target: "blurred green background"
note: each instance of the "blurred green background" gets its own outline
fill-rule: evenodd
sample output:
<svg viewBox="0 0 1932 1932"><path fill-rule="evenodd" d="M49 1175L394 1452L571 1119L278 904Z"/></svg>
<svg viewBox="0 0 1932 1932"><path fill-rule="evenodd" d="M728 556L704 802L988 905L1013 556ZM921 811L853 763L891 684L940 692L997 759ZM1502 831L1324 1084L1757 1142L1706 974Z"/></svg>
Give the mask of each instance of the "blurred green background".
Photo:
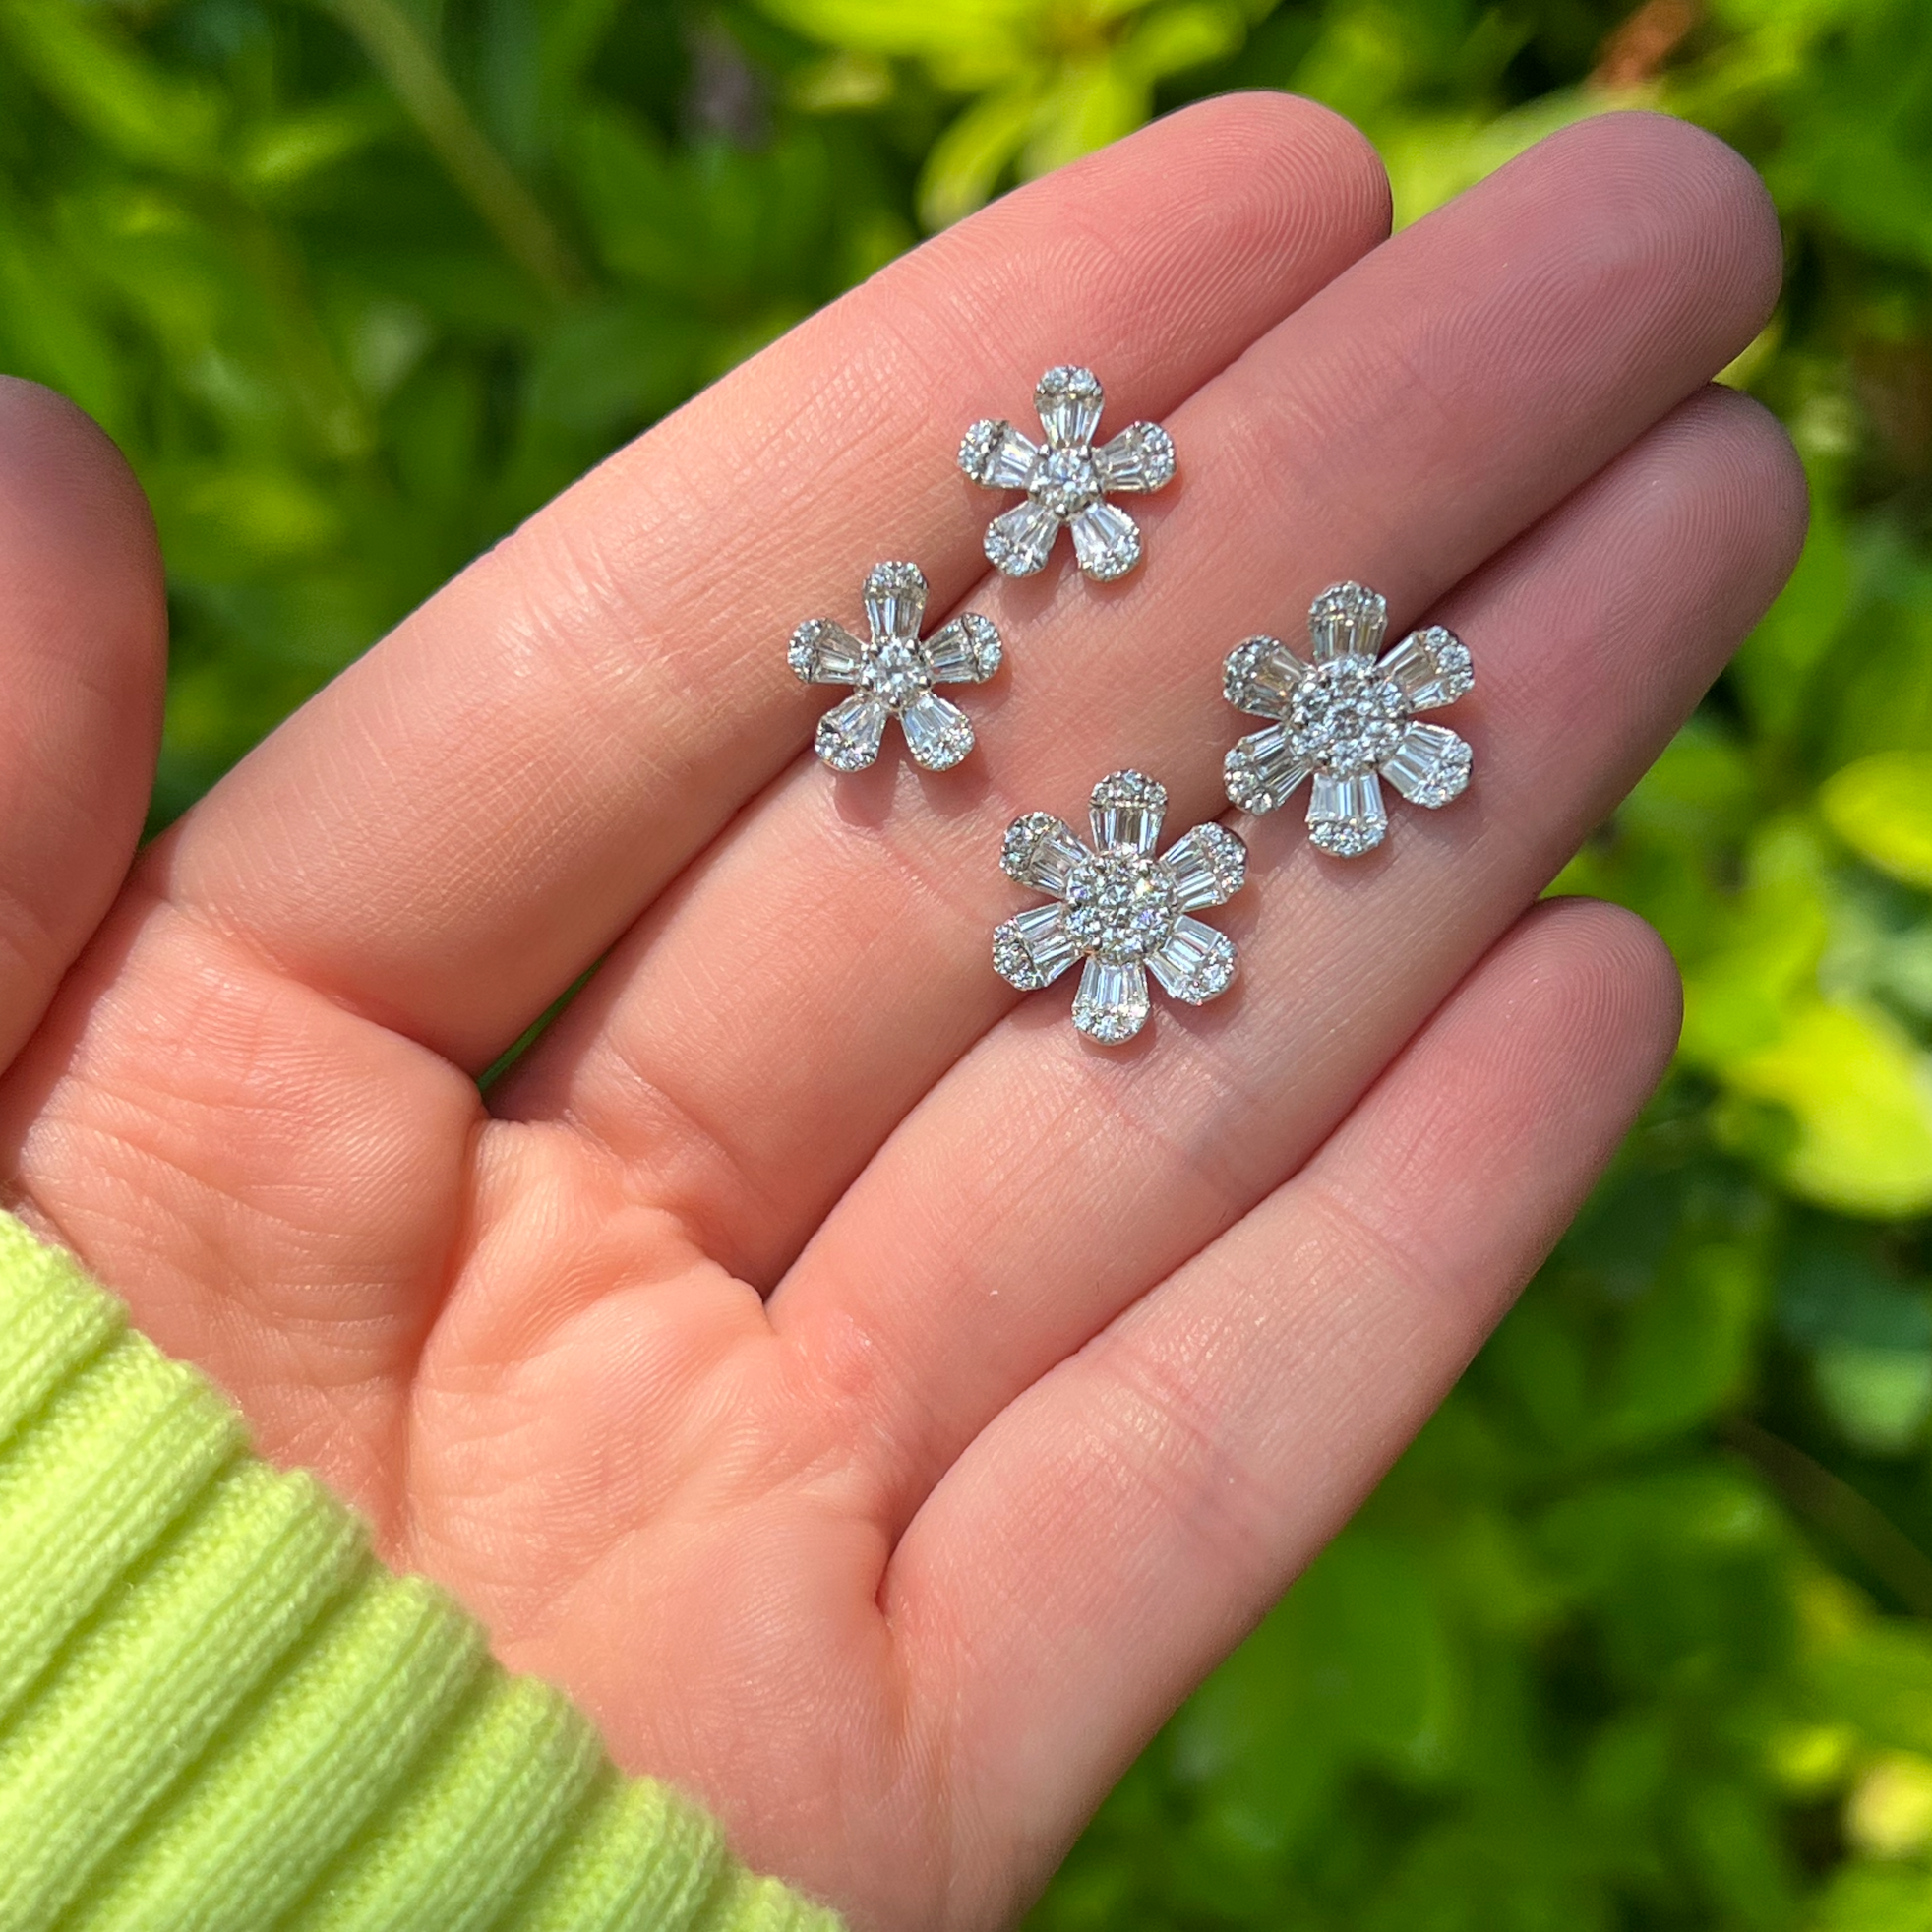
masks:
<svg viewBox="0 0 1932 1932"><path fill-rule="evenodd" d="M1779 317L1729 373L1787 422L1814 479L1817 519L1798 576L1706 706L1564 881L1631 903L1661 927L1687 972L1689 1016L1678 1067L1589 1210L1471 1374L1354 1526L1132 1770L1039 1906L1037 1924L1522 1932L1721 1927L1932 1932L1932 8L1918 0L780 0L721 9L646 0L0 0L0 365L68 391L119 439L155 504L171 568L175 648L157 824L413 603L599 455L936 224L1186 98L1235 86L1290 87L1331 102L1372 134L1410 220L1557 124L1607 105L1649 102L1714 127L1762 167L1783 211L1790 275Z"/></svg>

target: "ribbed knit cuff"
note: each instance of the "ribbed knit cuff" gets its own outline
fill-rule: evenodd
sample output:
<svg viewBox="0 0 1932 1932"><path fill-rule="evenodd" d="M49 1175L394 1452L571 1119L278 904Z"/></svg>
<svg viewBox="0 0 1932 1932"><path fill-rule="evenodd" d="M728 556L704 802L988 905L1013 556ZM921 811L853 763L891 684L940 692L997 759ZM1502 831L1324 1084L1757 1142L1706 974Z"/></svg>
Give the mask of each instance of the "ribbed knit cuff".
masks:
<svg viewBox="0 0 1932 1932"><path fill-rule="evenodd" d="M160 1355L75 1263L0 1214L0 1926L11 1932L837 1932L836 1916L736 1864L708 1817L664 1785L618 1776L586 1720L553 1687L506 1674L489 1656L480 1628L435 1587L381 1566L357 1518L306 1474L276 1472L249 1453L240 1417L198 1373Z"/></svg>

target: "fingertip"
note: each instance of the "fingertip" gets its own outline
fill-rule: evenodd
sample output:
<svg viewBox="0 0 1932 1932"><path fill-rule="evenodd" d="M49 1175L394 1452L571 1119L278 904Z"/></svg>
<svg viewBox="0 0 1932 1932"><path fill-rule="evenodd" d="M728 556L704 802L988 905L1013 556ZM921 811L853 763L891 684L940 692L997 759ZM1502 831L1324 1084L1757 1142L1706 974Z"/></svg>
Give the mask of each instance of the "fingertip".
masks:
<svg viewBox="0 0 1932 1932"><path fill-rule="evenodd" d="M11 655L50 645L68 671L86 666L133 693L146 690L158 718L158 685L166 654L165 597L157 536L149 503L118 448L94 420L64 395L31 381L0 375L0 609L5 612Z"/></svg>
<svg viewBox="0 0 1932 1932"><path fill-rule="evenodd" d="M1699 694L1785 584L1804 545L1809 519L1809 492L1803 466L1783 426L1757 400L1719 385L1707 385L1672 411L1616 466L1626 473L1607 479L1628 504L1627 538L1646 525L1658 534L1660 553L1678 579L1705 586L1704 611L1681 627L1673 650L1654 655L1645 674L1673 694ZM1685 694L1674 694L1663 714L1682 709ZM1627 677L1637 666L1606 668ZM1658 583L1649 594L1660 598L1666 586Z"/></svg>
<svg viewBox="0 0 1932 1932"><path fill-rule="evenodd" d="M1682 1019L1682 981L1676 959L1657 930L1637 913L1614 902L1565 894L1539 902L1518 926L1518 936L1535 948L1543 968L1570 988L1579 1034L1599 1038L1637 1087L1647 1094L1664 1072L1675 1050Z"/></svg>
<svg viewBox="0 0 1932 1932"><path fill-rule="evenodd" d="M1701 292L1720 312L1730 347L1723 360L1740 350L1769 319L1782 285L1782 238L1774 202L1761 176L1741 154L1709 131L1662 111L1632 109L1591 116L1544 139L1530 154L1565 159L1605 203L1620 211L1628 231L1659 222L1690 253Z"/></svg>
<svg viewBox="0 0 1932 1932"><path fill-rule="evenodd" d="M1256 89L1226 93L1178 109L1153 124L1153 129L1184 136L1242 171L1278 170L1291 193L1320 192L1336 215L1373 241L1385 238L1392 224L1392 190L1386 166L1369 137L1342 114L1311 98L1276 90Z"/></svg>
<svg viewBox="0 0 1932 1932"><path fill-rule="evenodd" d="M1802 461L1786 427L1771 410L1753 396L1721 384L1712 384L1683 405L1676 418L1691 433L1707 433L1728 470L1730 488L1739 500L1753 505L1766 564L1780 586L1795 565L1808 533L1811 512L1810 489Z"/></svg>
<svg viewBox="0 0 1932 1932"><path fill-rule="evenodd" d="M98 537L125 548L128 561L157 562L158 548L150 505L118 446L90 415L66 395L29 379L0 374L0 484L11 493L28 484L30 495L9 505L15 511L38 499L52 512L83 509L92 520Z"/></svg>
<svg viewBox="0 0 1932 1932"><path fill-rule="evenodd" d="M1563 635L1566 672L1561 695L1544 680L1491 681L1480 703L1494 728L1515 736L1525 771L1536 785L1563 785L1575 766L1574 720L1583 717L1642 719L1606 765L1583 822L1600 822L1639 777L1784 584L1804 543L1808 486L1783 427L1751 397L1711 384L1693 392L1487 568L1483 580L1514 634L1528 640ZM1469 624L1460 592L1448 601L1445 622ZM1551 851L1551 871L1568 854Z"/></svg>
<svg viewBox="0 0 1932 1932"><path fill-rule="evenodd" d="M35 383L0 377L0 672L9 699L0 710L0 1064L10 1059L119 887L145 819L159 734L166 649L165 592L153 520L139 485L113 442L74 403Z"/></svg>
<svg viewBox="0 0 1932 1932"><path fill-rule="evenodd" d="M1565 896L1541 901L1525 912L1473 969L1386 1072L1309 1170L1352 1175L1348 1190L1359 1202L1394 1200L1406 1187L1436 1202L1443 1223L1482 1224L1500 1174L1533 1174L1535 1180L1519 1185L1520 1225L1492 1231L1498 1245L1530 1263L1473 1269L1471 1283L1514 1292L1567 1222L1666 1071L1677 1039L1681 997L1675 963L1655 930L1630 910L1601 900Z"/></svg>
<svg viewBox="0 0 1932 1932"><path fill-rule="evenodd" d="M1293 307L1387 237L1391 204L1388 176L1373 146L1346 119L1312 100L1279 91L1253 91L1192 103L1014 191L947 234L944 255L949 272L974 259L980 273L997 275L1020 238L1044 228L1060 239L1090 235L1102 249L1080 272L1093 281L1117 274L1123 233L1133 254L1167 256L1194 282L1205 282L1198 256L1240 268L1250 294L1272 287L1288 290L1286 307Z"/></svg>

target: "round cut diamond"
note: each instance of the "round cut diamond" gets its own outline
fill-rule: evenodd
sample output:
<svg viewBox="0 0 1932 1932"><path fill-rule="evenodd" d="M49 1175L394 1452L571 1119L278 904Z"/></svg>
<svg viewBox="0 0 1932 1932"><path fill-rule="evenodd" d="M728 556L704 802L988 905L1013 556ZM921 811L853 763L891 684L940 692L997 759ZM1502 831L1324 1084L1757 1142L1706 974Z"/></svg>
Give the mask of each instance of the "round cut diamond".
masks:
<svg viewBox="0 0 1932 1932"><path fill-rule="evenodd" d="M1310 820L1309 835L1312 844L1334 856L1346 858L1363 856L1382 842L1386 828L1382 822L1364 823L1347 819Z"/></svg>
<svg viewBox="0 0 1932 1932"><path fill-rule="evenodd" d="M1136 987L1128 987L1118 1003L1109 1004L1089 997L1083 990L1073 1001L1073 1021L1079 1030L1103 1045L1121 1045L1137 1035L1148 1017L1149 1007L1144 976Z"/></svg>
<svg viewBox="0 0 1932 1932"><path fill-rule="evenodd" d="M1083 447L1051 450L1040 462L1028 490L1035 503L1062 521L1067 521L1099 501L1103 494L1090 449Z"/></svg>
<svg viewBox="0 0 1932 1932"><path fill-rule="evenodd" d="M869 652L864 673L864 683L891 711L900 712L931 688L931 674L924 652L918 645L891 639Z"/></svg>
<svg viewBox="0 0 1932 1932"><path fill-rule="evenodd" d="M959 465L970 478L983 483L989 480L993 460L1007 428L1004 422L992 419L976 421L965 433L958 455Z"/></svg>
<svg viewBox="0 0 1932 1932"><path fill-rule="evenodd" d="M1443 703L1452 702L1470 692L1474 685L1473 660L1467 647L1450 634L1439 630L1430 634L1436 665L1435 687Z"/></svg>
<svg viewBox="0 0 1932 1932"><path fill-rule="evenodd" d="M1298 756L1339 777L1357 776L1378 767L1395 753L1412 712L1399 687L1378 674L1371 659L1347 655L1317 666L1296 689L1288 713L1292 748Z"/></svg>
<svg viewBox="0 0 1932 1932"><path fill-rule="evenodd" d="M928 591L928 585L923 574L916 565L908 562L882 562L874 566L866 580L866 595L870 598L892 597L916 597L923 601Z"/></svg>
<svg viewBox="0 0 1932 1932"><path fill-rule="evenodd" d="M821 661L820 634L823 625L821 620L812 620L798 626L788 646L788 665L801 681L812 682Z"/></svg>
<svg viewBox="0 0 1932 1932"><path fill-rule="evenodd" d="M1002 656L1002 645L995 624L980 613L967 610L957 621L964 635L964 647L970 676L976 681L985 682L998 670Z"/></svg>
<svg viewBox="0 0 1932 1932"><path fill-rule="evenodd" d="M1063 822L1050 813L1038 812L1025 815L1009 826L1001 843L1000 868L1017 882L1058 892L1068 865L1083 850Z"/></svg>
<svg viewBox="0 0 1932 1932"><path fill-rule="evenodd" d="M1173 935L1179 913L1178 897L1169 867L1133 850L1113 849L1082 860L1070 870L1064 891L1067 932L1079 949L1109 964L1120 965L1141 961L1160 949Z"/></svg>

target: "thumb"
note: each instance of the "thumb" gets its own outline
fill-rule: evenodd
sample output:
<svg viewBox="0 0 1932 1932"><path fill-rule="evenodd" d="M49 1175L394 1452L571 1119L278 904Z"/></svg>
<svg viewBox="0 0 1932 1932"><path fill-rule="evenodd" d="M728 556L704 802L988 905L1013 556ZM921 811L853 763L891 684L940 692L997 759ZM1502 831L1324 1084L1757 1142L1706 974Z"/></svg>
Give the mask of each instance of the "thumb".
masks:
<svg viewBox="0 0 1932 1932"><path fill-rule="evenodd" d="M166 650L166 611L158 545L144 494L112 442L71 402L34 384L0 376L0 1068L10 1064L46 1008L59 982L112 903L138 843L151 786L158 741Z"/></svg>

